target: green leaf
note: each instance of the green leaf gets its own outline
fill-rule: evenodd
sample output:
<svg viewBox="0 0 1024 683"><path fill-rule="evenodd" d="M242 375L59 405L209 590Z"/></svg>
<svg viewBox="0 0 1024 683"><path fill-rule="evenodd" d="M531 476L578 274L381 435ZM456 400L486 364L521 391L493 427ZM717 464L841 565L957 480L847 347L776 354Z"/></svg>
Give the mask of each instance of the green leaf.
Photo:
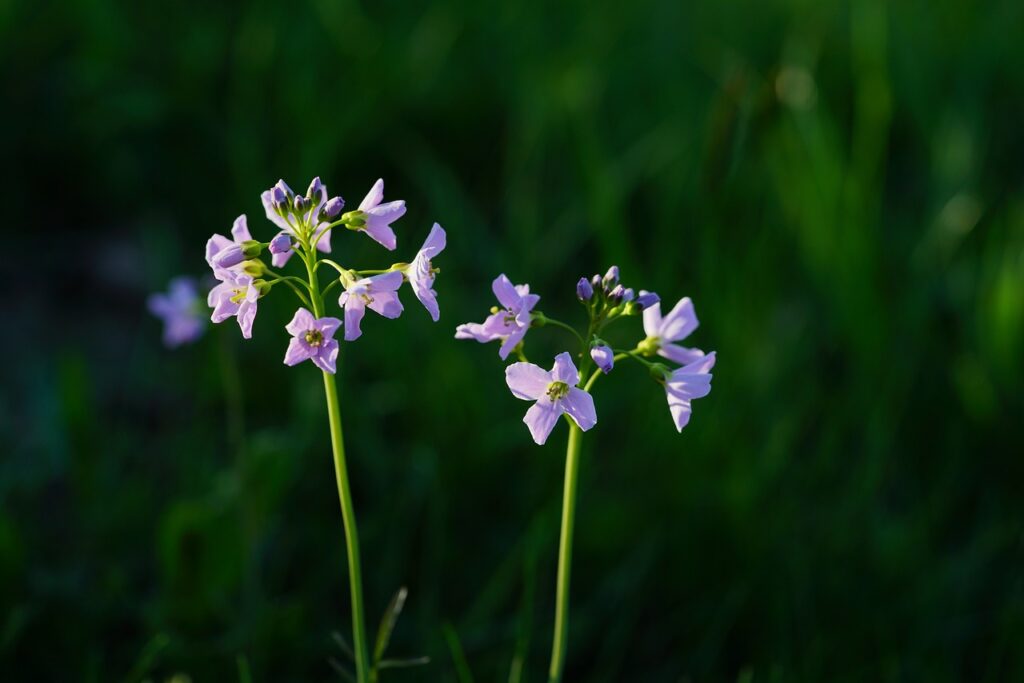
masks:
<svg viewBox="0 0 1024 683"><path fill-rule="evenodd" d="M408 593L407 589L403 586L396 592L382 617L378 631L377 639L374 654L374 662L380 662L387 647L393 630L399 616L403 608Z"/></svg>

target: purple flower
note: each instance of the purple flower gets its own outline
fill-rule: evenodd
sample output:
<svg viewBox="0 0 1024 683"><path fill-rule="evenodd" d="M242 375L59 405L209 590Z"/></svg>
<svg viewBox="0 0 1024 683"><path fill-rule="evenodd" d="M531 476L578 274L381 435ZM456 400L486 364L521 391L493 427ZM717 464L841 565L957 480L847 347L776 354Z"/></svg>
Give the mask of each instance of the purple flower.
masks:
<svg viewBox="0 0 1024 683"><path fill-rule="evenodd" d="M205 328L205 321L200 308L201 302L195 280L189 277L177 277L170 281L167 293L152 294L147 301L147 306L151 313L160 318L164 323L163 342L169 349L194 341L201 337Z"/></svg>
<svg viewBox="0 0 1024 683"><path fill-rule="evenodd" d="M439 321L439 309L436 298L436 291L432 288L436 274L431 259L444 250L446 243L446 233L439 224L435 223L432 228L422 247L406 270L406 275L415 295L425 307L434 322Z"/></svg>
<svg viewBox="0 0 1024 683"><path fill-rule="evenodd" d="M214 309L210 319L215 323L220 323L230 317L236 317L244 338L251 338L252 325L257 311L259 292L251 276L236 271L223 269L214 274L221 282L210 291L207 300L209 306Z"/></svg>
<svg viewBox="0 0 1024 683"><path fill-rule="evenodd" d="M341 320L331 317L316 318L305 308L299 307L286 329L292 336L283 362L290 367L308 359L325 372L333 374L336 372L336 362L339 351L339 342L332 337L341 324Z"/></svg>
<svg viewBox="0 0 1024 683"><path fill-rule="evenodd" d="M320 220L320 209L327 204L327 189L317 176L309 186L307 198L300 199L282 179L270 189L260 194L267 218L282 230L282 234L297 236L304 225L309 225L312 234L318 236L317 249L325 253L331 253L330 232L325 232L328 224ZM292 256L294 249L272 254L272 266L279 268L284 266ZM289 211L294 220L289 220Z"/></svg>
<svg viewBox="0 0 1024 683"><path fill-rule="evenodd" d="M382 179L378 179L369 192L360 204L358 210L365 213L366 226L362 229L373 239L389 250L394 250L396 246L396 235L389 225L405 214L406 209L404 200L382 203L384 186Z"/></svg>
<svg viewBox="0 0 1024 683"><path fill-rule="evenodd" d="M206 260L216 276L221 279L217 272L234 267L245 259L242 250L242 243L253 241L248 227L246 215L242 214L235 219L231 231L232 239L219 234L213 234L206 244ZM236 250L238 258L234 258Z"/></svg>
<svg viewBox="0 0 1024 683"><path fill-rule="evenodd" d="M496 340L503 340L498 354L503 361L508 355L523 339L530 326L532 310L541 299L537 294L530 294L529 285L513 285L506 275L502 274L492 282L492 290L503 308L489 316L482 324L470 323L459 325L456 331L455 339L474 339L479 342L484 343Z"/></svg>
<svg viewBox="0 0 1024 683"><path fill-rule="evenodd" d="M592 346L590 352L591 358L600 369L606 374L612 370L614 365L614 354L611 348L603 344Z"/></svg>
<svg viewBox="0 0 1024 683"><path fill-rule="evenodd" d="M590 301L594 293L594 289L589 280L585 277L581 277L577 284L576 291L578 298L582 301Z"/></svg>
<svg viewBox="0 0 1024 683"><path fill-rule="evenodd" d="M708 395L711 389L711 382L712 376L710 372L716 361L716 353L712 352L697 360L673 371L665 380L665 386L668 404L677 431L681 431L688 424L692 410L691 401Z"/></svg>
<svg viewBox="0 0 1024 683"><path fill-rule="evenodd" d="M643 324L647 339L642 345L652 349L657 349L658 354L677 363L685 365L704 357L704 352L698 349L683 347L673 343L684 339L692 333L699 325L691 299L684 296L668 314L662 317L660 303L656 303L643 311Z"/></svg>
<svg viewBox="0 0 1024 683"><path fill-rule="evenodd" d="M597 421L593 400L590 394L575 386L580 378L569 353L564 352L556 356L552 371L546 371L534 364L523 362L514 363L506 368L506 381L514 396L521 399L536 401L523 418L537 444L543 445L561 414L567 414L584 432L593 427Z"/></svg>
<svg viewBox="0 0 1024 683"><path fill-rule="evenodd" d="M396 293L404 279L401 271L391 271L386 273L354 281L347 285L345 291L339 296L339 304L345 308L345 341L353 341L361 335L360 323L367 307L385 317L391 319L398 318L404 309Z"/></svg>
<svg viewBox="0 0 1024 683"><path fill-rule="evenodd" d="M638 296L634 302L634 306L640 311L645 310L660 302L660 297L655 293L646 291L641 289Z"/></svg>

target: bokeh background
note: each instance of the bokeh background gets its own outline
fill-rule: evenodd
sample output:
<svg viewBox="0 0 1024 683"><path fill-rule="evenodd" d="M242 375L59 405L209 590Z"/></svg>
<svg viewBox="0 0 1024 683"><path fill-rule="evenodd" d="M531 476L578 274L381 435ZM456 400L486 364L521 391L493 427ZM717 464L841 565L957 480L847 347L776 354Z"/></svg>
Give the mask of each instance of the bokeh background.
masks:
<svg viewBox="0 0 1024 683"><path fill-rule="evenodd" d="M6 681L341 681L328 660L345 660L331 633L349 637L347 580L321 384L314 367L281 365L293 303L285 291L264 300L250 342L230 323L210 329L196 345L168 352L144 300L178 274L204 275L203 242L245 211L259 236L270 237L257 195L282 176L301 189L317 173L353 207L377 177L409 206L394 255L353 234L335 237L337 259L368 269L411 258L436 219L450 234L438 282L443 318L436 326L408 295L401 320L366 319L363 339L344 346L340 376L371 627L399 585L411 590L390 654L430 656L429 667L386 672L384 681L544 681L549 650L565 429L537 448L519 421L527 405L508 394L495 347L452 340L455 324L485 317L495 274L533 285L547 314L579 322L574 281L618 263L626 284L694 298L702 324L691 340L720 354L712 391L681 436L673 430L661 388L626 364L596 386L600 425L584 440L567 681L1024 681L1024 394L1024 41L1024 3L962 1L519 3L353 1L132 3L96 0L1 2L5 196L0 487L0 662ZM528 353L540 361L573 342L555 329L530 332ZM636 341L640 324L619 327L618 344Z"/></svg>

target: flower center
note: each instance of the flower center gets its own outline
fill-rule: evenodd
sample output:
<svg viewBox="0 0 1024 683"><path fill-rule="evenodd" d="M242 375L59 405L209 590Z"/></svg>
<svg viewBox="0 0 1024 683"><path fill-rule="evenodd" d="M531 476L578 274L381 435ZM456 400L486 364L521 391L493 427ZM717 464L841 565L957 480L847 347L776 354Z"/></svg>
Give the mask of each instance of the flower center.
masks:
<svg viewBox="0 0 1024 683"><path fill-rule="evenodd" d="M308 345L314 347L318 347L322 345L323 341L323 334L319 330L310 330L305 333L305 340Z"/></svg>
<svg viewBox="0 0 1024 683"><path fill-rule="evenodd" d="M565 397L569 392L570 387L566 382L556 381L549 384L546 393L549 398L553 401Z"/></svg>
<svg viewBox="0 0 1024 683"><path fill-rule="evenodd" d="M244 288L236 288L232 290L234 293L230 299L233 303L240 304L246 297L248 287Z"/></svg>
<svg viewBox="0 0 1024 683"><path fill-rule="evenodd" d="M661 339L655 336L650 336L637 345L637 349L643 354L649 356L655 355L661 346Z"/></svg>

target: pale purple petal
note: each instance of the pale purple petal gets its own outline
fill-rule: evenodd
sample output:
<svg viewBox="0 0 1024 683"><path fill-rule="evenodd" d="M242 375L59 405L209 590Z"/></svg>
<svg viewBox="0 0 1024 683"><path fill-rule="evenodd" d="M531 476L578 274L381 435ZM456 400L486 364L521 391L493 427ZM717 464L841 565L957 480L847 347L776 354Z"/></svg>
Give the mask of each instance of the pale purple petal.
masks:
<svg viewBox="0 0 1024 683"><path fill-rule="evenodd" d="M420 253L429 259L435 256L445 249L446 245L446 234L443 228L439 224L435 222L422 247Z"/></svg>
<svg viewBox="0 0 1024 683"><path fill-rule="evenodd" d="M516 320L518 324L526 326L530 324L532 317L532 311L535 306L540 300L540 296L535 294L528 294L522 297L519 309L516 314Z"/></svg>
<svg viewBox="0 0 1024 683"><path fill-rule="evenodd" d="M297 336L313 328L315 321L313 314L307 308L300 307L295 313L291 321L286 326L286 331L293 336Z"/></svg>
<svg viewBox="0 0 1024 683"><path fill-rule="evenodd" d="M673 421L679 433L688 424L692 412L691 401L673 394L666 384L667 397L668 403Z"/></svg>
<svg viewBox="0 0 1024 683"><path fill-rule="evenodd" d="M375 293L385 291L395 291L399 289L404 279L402 272L397 270L366 278L370 285L370 290Z"/></svg>
<svg viewBox="0 0 1024 683"><path fill-rule="evenodd" d="M506 383L515 397L525 400L536 400L544 396L552 380L550 373L531 363L523 362L518 362L510 365L506 368Z"/></svg>
<svg viewBox="0 0 1024 683"><path fill-rule="evenodd" d="M362 211L366 211L379 205L383 198L384 186L383 179L378 179L372 187L366 196L359 205L358 210Z"/></svg>
<svg viewBox="0 0 1024 683"><path fill-rule="evenodd" d="M336 363L339 352L339 344L337 340L331 339L324 342L317 352L311 356L313 363L322 370L331 374L336 374Z"/></svg>
<svg viewBox="0 0 1024 683"><path fill-rule="evenodd" d="M223 250L228 247L232 246L233 242L229 239L219 234L215 234L207 241L205 254L206 260L209 266L214 269L218 269L214 262L214 257Z"/></svg>
<svg viewBox="0 0 1024 683"><path fill-rule="evenodd" d="M366 305L371 309L386 318L393 319L398 318L404 310L397 293L390 291L374 292L371 296L371 301Z"/></svg>
<svg viewBox="0 0 1024 683"><path fill-rule="evenodd" d="M410 278L410 283L415 295L428 312L434 322L438 322L439 318L439 308L436 297L436 291L424 284L421 280Z"/></svg>
<svg viewBox="0 0 1024 683"><path fill-rule="evenodd" d="M276 268L283 268L295 252L293 249L280 253L276 253L272 255L272 265Z"/></svg>
<svg viewBox="0 0 1024 683"><path fill-rule="evenodd" d="M247 219L245 214L242 214L235 219L231 232L234 242L238 243L240 242L252 240L251 234L247 225Z"/></svg>
<svg viewBox="0 0 1024 683"><path fill-rule="evenodd" d="M683 297L676 305L661 321L658 336L665 342L673 342L683 340L699 326L692 301L689 297Z"/></svg>
<svg viewBox="0 0 1024 683"><path fill-rule="evenodd" d="M333 337L337 329L341 327L342 323L338 318L330 317L326 317L315 320L314 327L321 332L325 339L329 340Z"/></svg>
<svg viewBox="0 0 1024 683"><path fill-rule="evenodd" d="M284 365L293 366L305 360L309 359L312 355L312 349L297 336L293 336L290 340L284 359Z"/></svg>
<svg viewBox="0 0 1024 683"><path fill-rule="evenodd" d="M512 351L523 339L528 329L527 327L519 327L510 333L499 349L499 357L504 361Z"/></svg>
<svg viewBox="0 0 1024 683"><path fill-rule="evenodd" d="M279 215L275 209L271 198L272 194L271 189L261 193L260 199L265 210L266 218L283 230L292 233L292 228L283 217ZM282 183L283 181L278 181Z"/></svg>
<svg viewBox="0 0 1024 683"><path fill-rule="evenodd" d="M501 335L497 334L485 324L475 323L465 323L457 326L455 336L456 339L465 340L471 339L482 343L486 343L498 339Z"/></svg>
<svg viewBox="0 0 1024 683"><path fill-rule="evenodd" d="M644 332L649 337L658 337L660 332L662 319L660 309L660 303L656 303L651 306L643 310L642 316Z"/></svg>
<svg viewBox="0 0 1024 683"><path fill-rule="evenodd" d="M699 359L679 369L679 372L690 373L708 373L715 365L717 358L717 354L713 351Z"/></svg>
<svg viewBox="0 0 1024 683"><path fill-rule="evenodd" d="M596 412L592 396L581 389L575 387L571 387L568 394L559 401L565 413L584 431L591 429L597 422Z"/></svg>
<svg viewBox="0 0 1024 683"><path fill-rule="evenodd" d="M239 326L245 339L250 339L252 335L252 327L257 310L257 305L256 301L247 298L240 304L237 316Z"/></svg>
<svg viewBox="0 0 1024 683"><path fill-rule="evenodd" d="M362 299L357 296L349 296L344 305L345 309L344 318L345 333L343 338L347 341L352 341L358 338L361 334L360 323L365 313L365 305Z"/></svg>
<svg viewBox="0 0 1024 683"><path fill-rule="evenodd" d="M520 307L522 298L516 290L516 288L505 274L501 274L492 282L492 291L502 307L515 311Z"/></svg>
<svg viewBox="0 0 1024 683"><path fill-rule="evenodd" d="M331 253L331 243L332 231L326 231L329 224L325 222L318 225L316 231L316 235L322 235L317 242L316 245L317 250L324 253Z"/></svg>
<svg viewBox="0 0 1024 683"><path fill-rule="evenodd" d="M530 407L523 419L535 441L539 445L543 445L563 412L561 407L551 401L547 396L543 396L534 405Z"/></svg>
<svg viewBox="0 0 1024 683"><path fill-rule="evenodd" d="M389 250L394 250L397 245L397 239L393 230L389 225L385 224L368 221L363 231L374 240Z"/></svg>
<svg viewBox="0 0 1024 683"><path fill-rule="evenodd" d="M572 360L571 355L567 352L562 352L555 357L554 364L551 373L552 380L563 382L570 386L575 386L579 380L578 372Z"/></svg>
<svg viewBox="0 0 1024 683"><path fill-rule="evenodd" d="M696 361L704 357L704 353L701 349L683 347L678 345L669 343L670 344L663 344L658 351L659 355L672 361L684 365Z"/></svg>

